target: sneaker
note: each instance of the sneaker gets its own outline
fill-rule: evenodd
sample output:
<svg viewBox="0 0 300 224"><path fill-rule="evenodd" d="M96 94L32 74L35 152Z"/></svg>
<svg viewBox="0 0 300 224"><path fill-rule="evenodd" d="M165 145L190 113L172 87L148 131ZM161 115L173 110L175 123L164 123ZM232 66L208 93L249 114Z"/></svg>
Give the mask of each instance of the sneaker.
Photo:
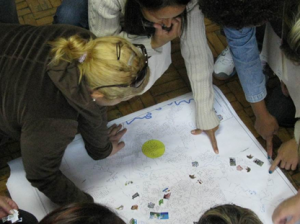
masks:
<svg viewBox="0 0 300 224"><path fill-rule="evenodd" d="M233 76L236 73L234 63L229 47L226 47L218 57L214 65L214 70L213 75L216 79L221 80L226 80Z"/></svg>

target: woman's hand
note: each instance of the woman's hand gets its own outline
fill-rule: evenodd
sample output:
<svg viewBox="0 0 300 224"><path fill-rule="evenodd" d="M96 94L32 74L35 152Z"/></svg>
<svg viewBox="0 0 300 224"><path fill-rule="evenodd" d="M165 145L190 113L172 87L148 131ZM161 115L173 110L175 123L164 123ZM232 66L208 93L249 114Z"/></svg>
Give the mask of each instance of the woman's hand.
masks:
<svg viewBox="0 0 300 224"><path fill-rule="evenodd" d="M13 200L9 198L4 196L0 196L0 219L1 219L11 214L11 210L15 209L18 210L18 206L17 205Z"/></svg>
<svg viewBox="0 0 300 224"><path fill-rule="evenodd" d="M291 170L289 169L295 170L298 163L298 146L295 140L296 139L292 139L288 141L283 143L278 150L278 153L276 158L273 162L271 167L270 168L269 172L272 173L280 162L280 167L287 170Z"/></svg>
<svg viewBox="0 0 300 224"><path fill-rule="evenodd" d="M300 196L298 191L298 194L282 202L274 211L272 217L274 224L293 224L300 220ZM287 220L290 216L291 218L287 223Z"/></svg>
<svg viewBox="0 0 300 224"><path fill-rule="evenodd" d="M111 141L113 148L111 154L108 156L111 156L115 154L123 148L124 148L125 144L122 140L122 142L119 142L120 140L126 132L127 130L126 128L122 129L122 125L120 123L119 125L113 124L109 129L109 140Z"/></svg>
<svg viewBox="0 0 300 224"><path fill-rule="evenodd" d="M191 131L192 134L194 135L198 135L202 133L204 131L206 133L210 140L214 151L217 154L219 154L218 146L217 145L217 141L215 137L215 133L218 129L219 126L218 126L214 128L209 130L204 130L196 129Z"/></svg>
<svg viewBox="0 0 300 224"><path fill-rule="evenodd" d="M152 37L151 44L153 49L159 48L160 47L164 45L170 41L178 37L180 37L181 33L181 18L173 18L171 22L172 26L172 29L169 31L167 31L163 29L161 24L154 24L155 32L155 33Z"/></svg>

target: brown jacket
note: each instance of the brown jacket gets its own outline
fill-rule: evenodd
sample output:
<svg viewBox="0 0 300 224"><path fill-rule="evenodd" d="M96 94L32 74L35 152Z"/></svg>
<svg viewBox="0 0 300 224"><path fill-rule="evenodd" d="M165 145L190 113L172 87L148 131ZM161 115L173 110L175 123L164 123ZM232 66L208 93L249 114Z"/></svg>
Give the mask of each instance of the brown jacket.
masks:
<svg viewBox="0 0 300 224"><path fill-rule="evenodd" d="M68 144L74 139L75 135L79 131L83 137L88 154L94 159L104 159L111 153L112 146L108 138L106 115L106 108L98 106L92 99L83 81L79 84L79 72L76 66L77 62L69 63L63 62L56 66L48 66L50 47L47 42L58 37L67 37L77 34L85 38L95 37L90 32L77 27L65 25L56 25L36 27L26 25L0 24L0 133L20 140L22 156L27 178L30 182L54 202L60 204L75 202L93 201L92 197L77 188L59 169L64 152Z"/></svg>

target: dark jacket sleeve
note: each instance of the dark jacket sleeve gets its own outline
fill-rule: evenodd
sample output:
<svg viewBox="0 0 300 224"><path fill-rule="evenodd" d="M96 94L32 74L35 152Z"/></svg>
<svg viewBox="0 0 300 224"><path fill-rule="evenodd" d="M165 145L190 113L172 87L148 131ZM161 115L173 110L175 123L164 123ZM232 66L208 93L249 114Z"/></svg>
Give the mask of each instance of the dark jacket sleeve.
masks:
<svg viewBox="0 0 300 224"><path fill-rule="evenodd" d="M91 157L95 160L103 159L109 156L112 150L112 145L110 141L109 141L107 124L106 119L106 110L104 110L102 114L102 120L98 120L100 121L96 123L94 123L88 120L82 116L79 116L78 123L79 121L79 131L83 138L87 152Z"/></svg>
<svg viewBox="0 0 300 224"><path fill-rule="evenodd" d="M66 147L74 138L76 134L78 124L76 120L64 119L37 119L25 122L22 128L21 143L22 157L27 178L33 186L37 188L54 202L60 205L75 202L93 202L93 198L89 195L77 188L74 183L67 178L59 169Z"/></svg>

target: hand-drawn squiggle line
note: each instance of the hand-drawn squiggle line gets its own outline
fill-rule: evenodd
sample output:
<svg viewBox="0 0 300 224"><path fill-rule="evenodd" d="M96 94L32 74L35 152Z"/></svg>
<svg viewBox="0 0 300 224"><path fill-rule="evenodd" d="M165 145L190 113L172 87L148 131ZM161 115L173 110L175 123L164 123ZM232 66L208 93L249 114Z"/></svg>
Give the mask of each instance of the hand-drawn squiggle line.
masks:
<svg viewBox="0 0 300 224"><path fill-rule="evenodd" d="M126 124L129 125L135 121L135 120L140 119L151 119L152 117L152 113L148 112L147 113L144 117L136 117L130 121L126 121Z"/></svg>
<svg viewBox="0 0 300 224"><path fill-rule="evenodd" d="M158 111L163 109L161 108L161 106L160 108L154 109Z"/></svg>
<svg viewBox="0 0 300 224"><path fill-rule="evenodd" d="M190 101L182 100L178 102L175 101L175 103L177 106L184 102L185 103L190 104L192 100L193 101L195 99L189 99L189 100Z"/></svg>

